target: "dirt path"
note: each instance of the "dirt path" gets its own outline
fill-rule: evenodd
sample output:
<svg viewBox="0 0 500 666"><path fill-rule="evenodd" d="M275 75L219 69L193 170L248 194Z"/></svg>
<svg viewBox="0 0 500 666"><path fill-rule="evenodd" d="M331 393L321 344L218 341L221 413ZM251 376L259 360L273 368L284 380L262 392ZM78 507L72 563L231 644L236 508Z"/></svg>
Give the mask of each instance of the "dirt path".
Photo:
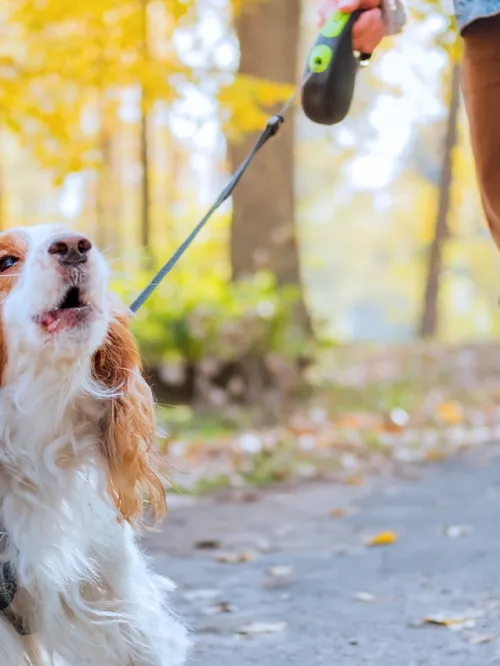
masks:
<svg viewBox="0 0 500 666"><path fill-rule="evenodd" d="M270 491L253 496L197 501L174 497L164 533L147 538L147 545L160 570L180 585L173 602L193 628L197 643L192 662L210 666L333 666L370 664L384 666L476 666L500 662L500 588L500 460L498 447L418 471L411 480L378 480L361 487L342 487L320 484ZM383 547L365 547L364 539L387 529L398 533L397 543ZM453 628L422 623L423 618L445 612L447 619L457 621ZM331 517L333 509L353 509L344 517ZM221 561L233 558L249 560L237 563Z"/></svg>

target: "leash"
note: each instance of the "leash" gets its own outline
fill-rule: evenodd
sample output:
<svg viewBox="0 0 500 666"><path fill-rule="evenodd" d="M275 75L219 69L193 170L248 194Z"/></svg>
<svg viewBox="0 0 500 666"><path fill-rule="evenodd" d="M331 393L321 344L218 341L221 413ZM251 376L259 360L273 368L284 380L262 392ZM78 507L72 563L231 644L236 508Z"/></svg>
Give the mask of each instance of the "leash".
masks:
<svg viewBox="0 0 500 666"><path fill-rule="evenodd" d="M332 125L342 121L347 114L351 104L358 65L366 63L370 56L362 53L358 59L353 52L351 34L353 25L360 13L359 9L350 15L335 11L323 27L310 54L305 73L301 82L279 113L271 117L249 154L233 175L211 208L169 259L160 269L131 305L129 309L133 315L142 307L163 280L179 261L212 216L231 195L256 155L271 138L277 135L281 125L285 122L286 113L294 103L298 95L302 92L302 106L308 118L318 124Z"/></svg>
<svg viewBox="0 0 500 666"><path fill-rule="evenodd" d="M255 157L270 138L275 137L285 120L285 114L292 105L305 84L305 80L294 92L280 112L269 119L265 128L247 157L241 164L231 178L215 202L198 224L165 264L160 269L145 288L134 301L129 308L133 315L141 308L165 277L175 266L212 216L231 195Z"/></svg>

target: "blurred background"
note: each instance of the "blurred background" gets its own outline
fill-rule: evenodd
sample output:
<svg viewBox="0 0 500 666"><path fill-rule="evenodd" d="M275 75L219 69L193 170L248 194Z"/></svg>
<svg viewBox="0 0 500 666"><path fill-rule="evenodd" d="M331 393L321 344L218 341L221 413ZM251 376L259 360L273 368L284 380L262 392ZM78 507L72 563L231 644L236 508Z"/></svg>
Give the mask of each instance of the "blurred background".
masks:
<svg viewBox="0 0 500 666"><path fill-rule="evenodd" d="M220 211L135 320L134 329L160 405L160 420L171 432L170 454L182 469L177 483L209 487L323 475L358 484L366 470L413 460L438 459L461 447L487 441L498 435L500 388L496 370L499 359L499 257L482 216L460 89L460 47L448 2L409 2L409 22L403 34L387 41L368 68L359 73L354 104L347 120L333 129L312 125L297 107L276 139L268 144L240 183L231 202ZM10 0L1 4L0 111L0 228L59 221L92 235L112 264L114 288L130 303L155 270L166 260L210 206L271 115L293 92L317 32L317 3L313 0L94 0L84 2Z"/></svg>

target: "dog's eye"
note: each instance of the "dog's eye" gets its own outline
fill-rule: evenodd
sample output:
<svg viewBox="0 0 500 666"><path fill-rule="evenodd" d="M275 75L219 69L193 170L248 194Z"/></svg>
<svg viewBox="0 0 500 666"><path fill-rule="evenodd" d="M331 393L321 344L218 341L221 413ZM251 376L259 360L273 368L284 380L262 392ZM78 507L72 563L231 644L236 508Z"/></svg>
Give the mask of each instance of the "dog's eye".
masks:
<svg viewBox="0 0 500 666"><path fill-rule="evenodd" d="M5 256L0 259L0 273L3 273L17 263L20 260L16 257L12 256Z"/></svg>

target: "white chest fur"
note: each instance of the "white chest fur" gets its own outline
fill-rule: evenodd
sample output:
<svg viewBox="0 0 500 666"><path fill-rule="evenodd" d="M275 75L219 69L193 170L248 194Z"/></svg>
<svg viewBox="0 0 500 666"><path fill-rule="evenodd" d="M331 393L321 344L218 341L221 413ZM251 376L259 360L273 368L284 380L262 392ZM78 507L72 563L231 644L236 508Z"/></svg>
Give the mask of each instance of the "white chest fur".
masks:
<svg viewBox="0 0 500 666"><path fill-rule="evenodd" d="M1 522L9 536L9 544L2 556L16 564L20 589L30 602L29 620L45 655L43 664L91 665L105 663L109 666L180 666L184 661L188 645L186 630L171 615L165 601L165 585L150 569L147 561L137 544L130 526L120 520L114 504L108 493L106 465L100 449L101 422L109 401L89 390L75 392L73 387L82 386L81 375L76 382L70 376L62 387L48 375L45 382L22 382L0 392L1 427L0 432L0 474ZM12 631L0 620L0 656L12 640ZM5 663L18 665L13 652ZM23 650L22 641L15 649Z"/></svg>

